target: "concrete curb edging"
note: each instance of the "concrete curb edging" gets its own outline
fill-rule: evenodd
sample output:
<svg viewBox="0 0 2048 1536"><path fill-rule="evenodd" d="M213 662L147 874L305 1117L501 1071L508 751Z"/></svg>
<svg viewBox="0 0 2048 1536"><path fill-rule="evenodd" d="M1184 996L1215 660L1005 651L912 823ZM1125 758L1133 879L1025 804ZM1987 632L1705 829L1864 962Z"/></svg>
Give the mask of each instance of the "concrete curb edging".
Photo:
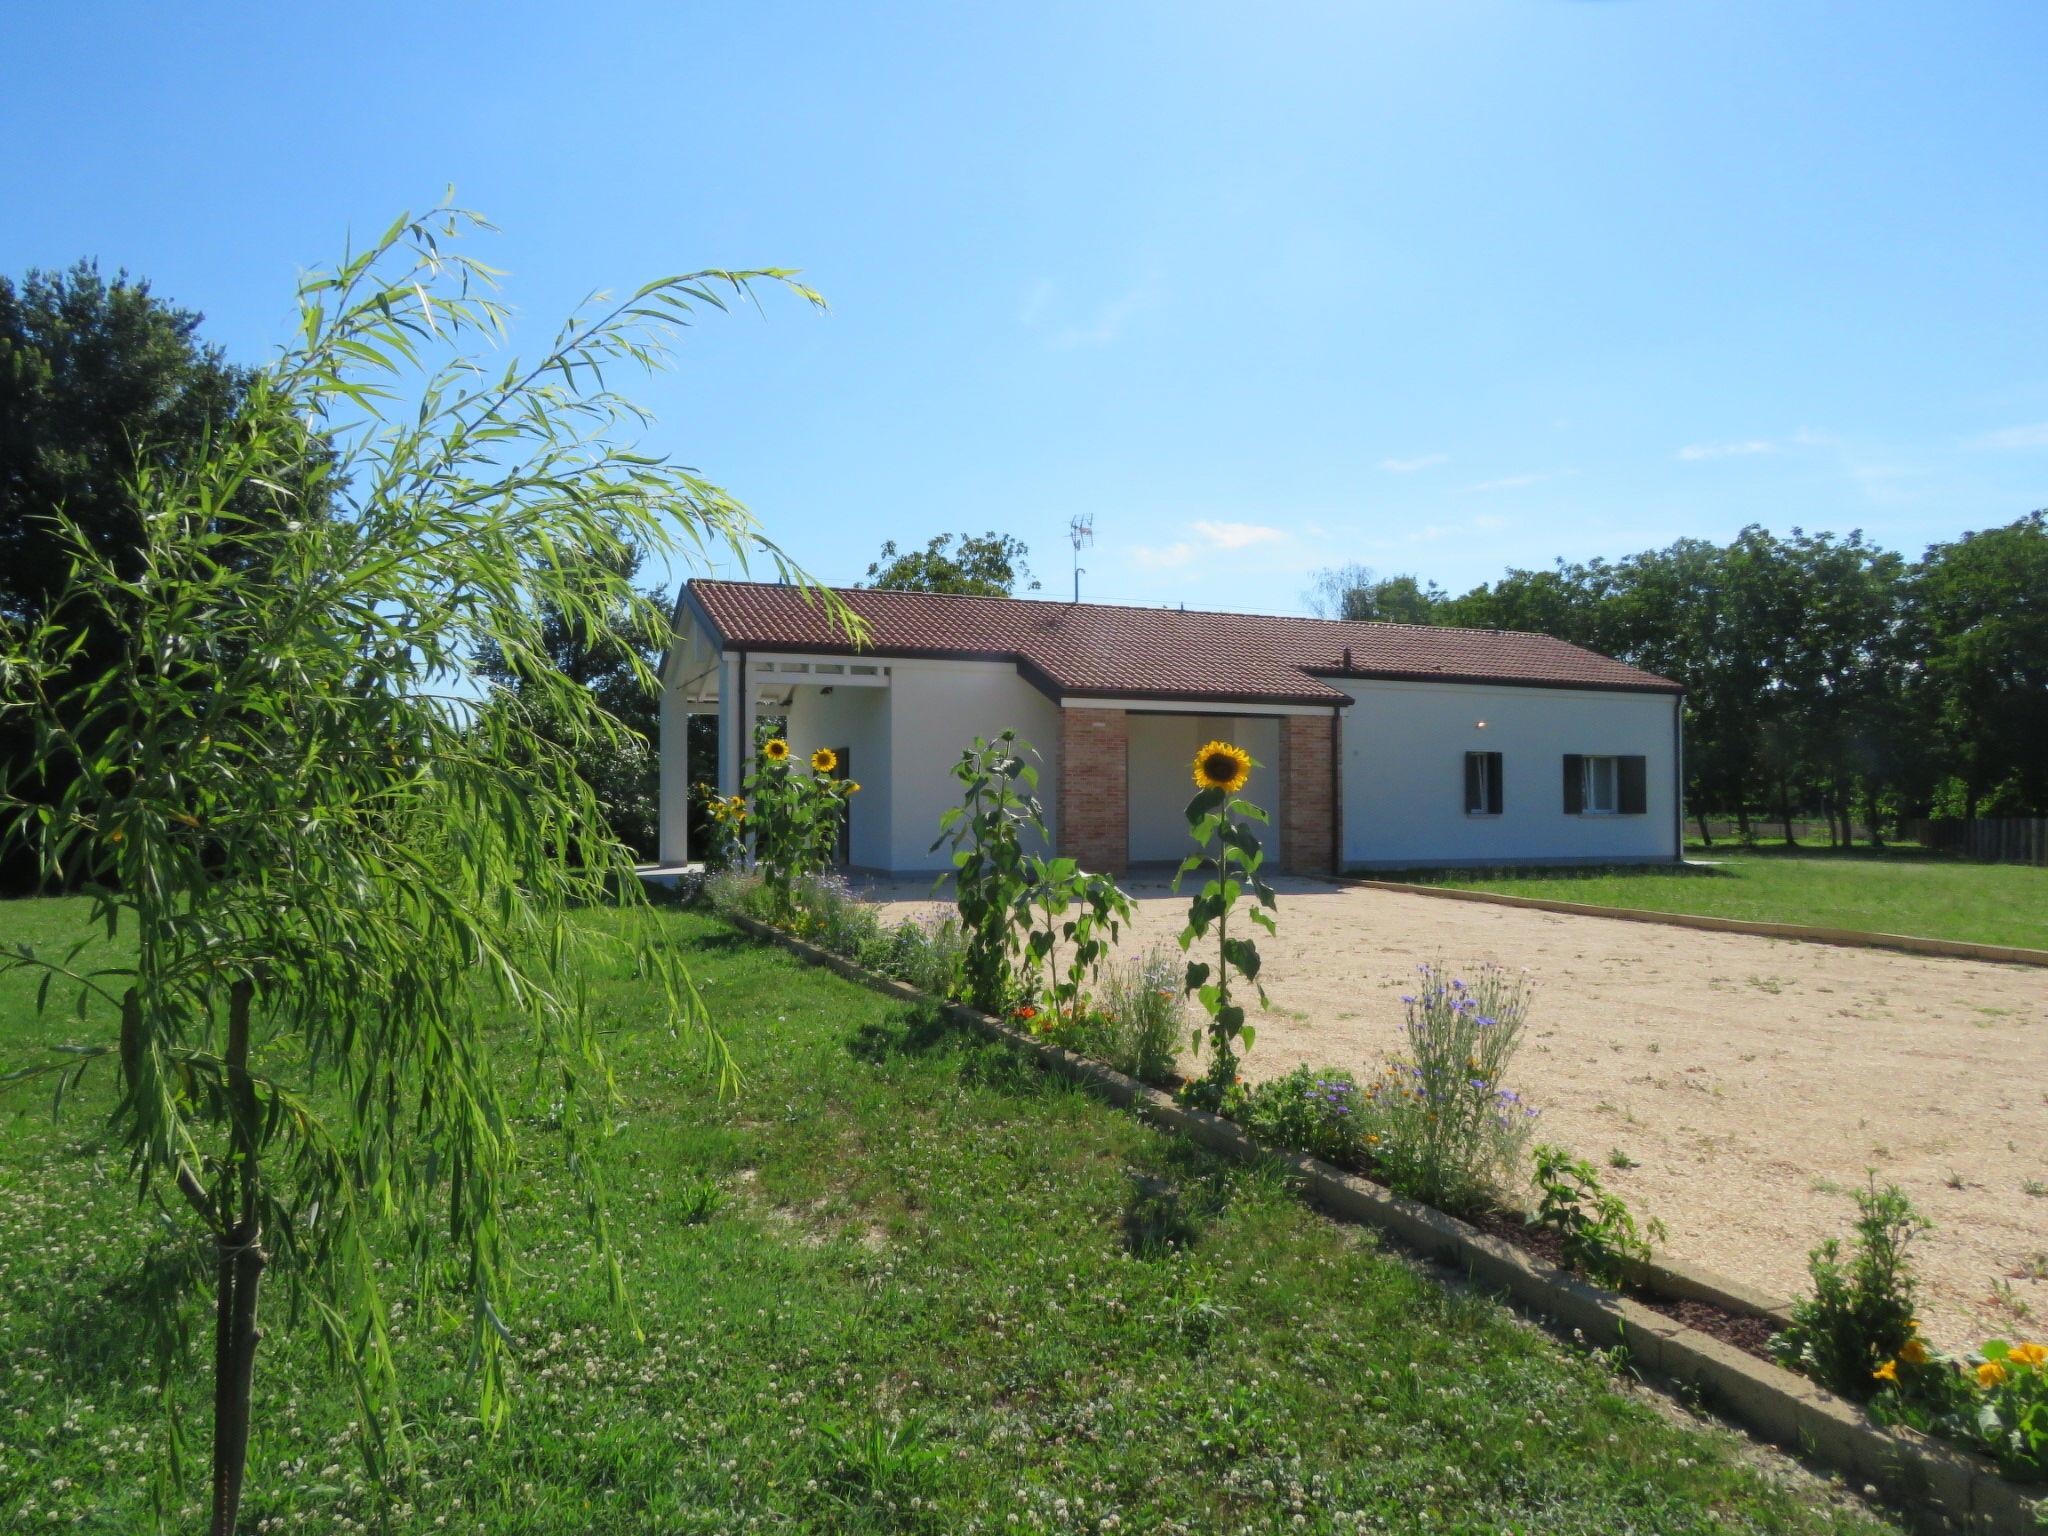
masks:
<svg viewBox="0 0 2048 1536"><path fill-rule="evenodd" d="M1606 906L1492 892L1350 876L1329 877L1337 885L1561 913L1819 943L1844 947L1886 949L1940 957L2048 967L2048 950L1872 932Z"/></svg>
<svg viewBox="0 0 2048 1536"><path fill-rule="evenodd" d="M1182 1105L1160 1089L1008 1025L967 1005L940 1000L743 914L727 914L729 921L756 938L779 945L802 960L901 1002L933 1005L946 1017L1034 1056L1042 1066L1234 1160L1271 1158L1287 1166L1317 1203L1342 1219L1382 1229L1424 1257L1458 1268L1601 1349L1622 1345L1641 1368L1692 1390L1758 1437L1817 1460L1860 1484L1875 1484L1899 1500L1918 1526L1931 1532L1958 1529L1998 1536L2037 1534L2036 1505L2048 1516L2048 1497L2005 1479L1986 1457L1905 1429L1882 1426L1853 1404L1784 1369L1665 1316L1626 1296L1597 1287L1467 1223L1311 1156L1266 1147L1229 1119ZM1782 1321L1789 1304L1693 1265L1662 1260L1643 1267L1646 1289Z"/></svg>

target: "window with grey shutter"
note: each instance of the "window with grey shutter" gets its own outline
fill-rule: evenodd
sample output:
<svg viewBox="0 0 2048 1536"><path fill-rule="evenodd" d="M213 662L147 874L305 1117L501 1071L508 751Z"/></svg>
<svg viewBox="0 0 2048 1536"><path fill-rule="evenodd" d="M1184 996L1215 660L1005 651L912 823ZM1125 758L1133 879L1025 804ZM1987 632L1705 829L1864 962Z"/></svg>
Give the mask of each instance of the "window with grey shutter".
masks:
<svg viewBox="0 0 2048 1536"><path fill-rule="evenodd" d="M1647 812L1646 758L1640 755L1618 757L1618 813L1626 815L1641 815Z"/></svg>

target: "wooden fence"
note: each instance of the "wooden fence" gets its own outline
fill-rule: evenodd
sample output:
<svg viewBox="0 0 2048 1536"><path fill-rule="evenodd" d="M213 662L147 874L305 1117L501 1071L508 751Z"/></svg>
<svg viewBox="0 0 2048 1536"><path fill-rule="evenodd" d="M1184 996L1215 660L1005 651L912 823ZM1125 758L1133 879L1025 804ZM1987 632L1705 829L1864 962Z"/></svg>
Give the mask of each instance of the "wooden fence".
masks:
<svg viewBox="0 0 2048 1536"><path fill-rule="evenodd" d="M2048 866L2048 817L1961 820L1957 819L1914 820L1902 824L1902 835L1927 847L1985 862L2016 863Z"/></svg>

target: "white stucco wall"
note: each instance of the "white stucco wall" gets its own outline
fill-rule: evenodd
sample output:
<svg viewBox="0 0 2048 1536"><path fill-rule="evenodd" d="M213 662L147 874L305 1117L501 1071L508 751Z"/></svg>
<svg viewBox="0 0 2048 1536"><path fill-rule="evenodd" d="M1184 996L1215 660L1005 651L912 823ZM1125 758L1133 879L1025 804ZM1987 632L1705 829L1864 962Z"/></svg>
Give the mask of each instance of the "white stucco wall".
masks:
<svg viewBox="0 0 2048 1536"><path fill-rule="evenodd" d="M1343 856L1346 868L1649 860L1677 857L1675 723L1678 701L1673 695L1367 681L1336 683L1355 697L1342 722ZM1563 811L1562 758L1565 754L1645 756L1647 808L1643 815L1568 815ZM1504 806L1500 816L1471 816L1464 811L1463 756L1467 751L1498 751L1503 757Z"/></svg>
<svg viewBox="0 0 2048 1536"><path fill-rule="evenodd" d="M1278 719L1205 714L1155 714L1132 712L1127 719L1129 856L1133 862L1177 861L1193 850L1183 812L1194 791L1191 775L1192 758L1200 746L1213 739L1229 740L1246 749L1259 764L1244 797L1266 810L1271 820L1257 832L1269 860L1275 857L1277 845L1277 766L1279 730Z"/></svg>
<svg viewBox="0 0 2048 1536"><path fill-rule="evenodd" d="M789 716L792 747L805 753L818 746L851 747L854 777L864 788L855 802L850 840L852 863L863 868L904 872L936 871L951 864L946 853L930 851L942 812L959 801L960 787L951 772L962 750L977 736L990 737L1011 728L1039 752L1039 797L1051 826L1057 823L1058 708L1006 663L878 659L891 668L889 688L838 687L828 696L811 687L799 687Z"/></svg>
<svg viewBox="0 0 2048 1536"><path fill-rule="evenodd" d="M805 756L820 746L849 751L851 777L863 787L851 800L849 812L849 851L852 864L873 868L888 867L893 794L890 698L893 689L835 685L829 694L809 685L796 688L789 715L788 730L793 751Z"/></svg>

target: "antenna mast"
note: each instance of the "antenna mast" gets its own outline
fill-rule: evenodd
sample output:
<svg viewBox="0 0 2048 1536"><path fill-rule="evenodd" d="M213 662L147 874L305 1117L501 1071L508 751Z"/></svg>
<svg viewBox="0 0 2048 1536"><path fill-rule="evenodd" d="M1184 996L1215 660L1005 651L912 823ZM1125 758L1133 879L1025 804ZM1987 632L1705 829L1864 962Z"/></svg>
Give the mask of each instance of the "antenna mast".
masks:
<svg viewBox="0 0 2048 1536"><path fill-rule="evenodd" d="M1094 538L1092 513L1076 514L1070 521L1070 540L1074 553L1074 601L1077 605L1080 600L1080 578L1086 571L1079 563L1079 553L1085 547L1092 546Z"/></svg>

